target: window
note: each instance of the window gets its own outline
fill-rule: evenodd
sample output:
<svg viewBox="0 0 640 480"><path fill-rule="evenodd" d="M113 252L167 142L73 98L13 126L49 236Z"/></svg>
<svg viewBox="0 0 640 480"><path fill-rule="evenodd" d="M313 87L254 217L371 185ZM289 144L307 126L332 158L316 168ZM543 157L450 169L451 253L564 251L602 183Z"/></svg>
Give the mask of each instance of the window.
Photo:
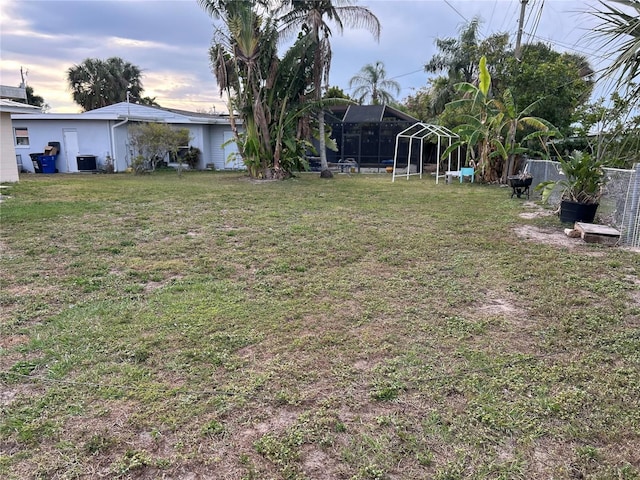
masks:
<svg viewBox="0 0 640 480"><path fill-rule="evenodd" d="M29 146L29 140L28 129L26 128L14 128L15 142L16 146Z"/></svg>

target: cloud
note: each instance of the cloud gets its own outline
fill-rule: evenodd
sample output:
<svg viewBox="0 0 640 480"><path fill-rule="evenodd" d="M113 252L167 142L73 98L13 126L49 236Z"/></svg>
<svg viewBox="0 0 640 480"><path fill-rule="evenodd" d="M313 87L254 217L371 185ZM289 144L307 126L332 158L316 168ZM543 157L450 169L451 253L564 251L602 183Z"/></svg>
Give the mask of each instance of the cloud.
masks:
<svg viewBox="0 0 640 480"><path fill-rule="evenodd" d="M20 81L20 65L29 69L29 83L57 112L77 110L66 84L66 70L88 58L120 57L142 69L145 95L156 96L159 104L182 108L219 102L218 89L209 65L208 51L213 33L213 21L195 0L3 0L0 4L2 58L0 73L3 84L18 85ZM331 40L333 52L330 83L347 91L348 81L366 64L382 60L389 76L397 79L402 86L401 99L428 82L422 67L436 52L435 38L457 37L461 24L477 15L483 18L482 35L506 31L515 39L520 2L512 0L361 0L356 5L369 7L383 25L379 44L365 29L346 30L341 37L336 30ZM542 1L529 1L530 23L526 32L548 40L557 49L592 51L580 39L590 24L580 13L596 0L546 0L538 25L533 23ZM602 59L590 56L595 68Z"/></svg>

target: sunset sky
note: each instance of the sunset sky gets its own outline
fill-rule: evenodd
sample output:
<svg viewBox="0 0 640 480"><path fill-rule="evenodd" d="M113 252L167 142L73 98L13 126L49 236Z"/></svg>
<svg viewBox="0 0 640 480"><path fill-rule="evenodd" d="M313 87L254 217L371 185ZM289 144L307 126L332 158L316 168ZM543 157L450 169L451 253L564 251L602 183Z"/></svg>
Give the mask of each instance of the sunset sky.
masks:
<svg viewBox="0 0 640 480"><path fill-rule="evenodd" d="M19 86L21 80L20 68L27 72L27 82L51 107L51 112L62 113L80 111L73 102L66 81L66 70L88 58L120 57L142 68L146 96L154 97L161 106L196 111L227 110L210 69L208 53L213 31L213 21L195 0L1 0L0 60L0 80L3 85ZM483 38L494 33L509 32L515 42L521 0L361 0L357 5L369 7L382 23L382 35L378 44L366 30L348 30L341 37L336 31L332 39L333 57L330 82L349 93L348 82L365 64L383 61L388 76L399 82L402 88L397 100L402 100L427 84L428 77L422 66L436 53L435 38L457 36L461 27L475 16L482 18L481 34ZM552 0L529 0L525 14L524 42L543 41L560 50L586 55L596 71L607 64L607 55L587 36L596 19L584 13L596 1ZM601 82L597 96L610 90L610 82Z"/></svg>

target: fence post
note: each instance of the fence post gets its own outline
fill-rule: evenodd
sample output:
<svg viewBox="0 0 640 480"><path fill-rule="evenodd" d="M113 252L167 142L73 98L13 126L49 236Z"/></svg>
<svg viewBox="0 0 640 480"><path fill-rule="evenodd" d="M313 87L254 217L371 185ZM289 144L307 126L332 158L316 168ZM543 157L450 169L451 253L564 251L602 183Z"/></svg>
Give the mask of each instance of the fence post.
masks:
<svg viewBox="0 0 640 480"><path fill-rule="evenodd" d="M625 206L623 216L622 243L629 246L636 247L640 247L640 163L636 163L632 172L625 202Z"/></svg>

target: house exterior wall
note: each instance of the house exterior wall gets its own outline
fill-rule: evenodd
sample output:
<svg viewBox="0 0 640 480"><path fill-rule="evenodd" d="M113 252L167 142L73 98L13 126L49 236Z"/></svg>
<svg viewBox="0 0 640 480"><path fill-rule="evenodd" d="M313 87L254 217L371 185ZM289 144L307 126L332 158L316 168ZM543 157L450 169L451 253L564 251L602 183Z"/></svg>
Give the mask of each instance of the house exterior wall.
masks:
<svg viewBox="0 0 640 480"><path fill-rule="evenodd" d="M24 169L34 173L34 168L30 158L31 153L43 153L45 147L50 142L59 142L61 149L56 160L57 171L61 173L73 172L77 171L77 162L73 153L69 154L65 145L65 131L76 131L78 146L78 155L95 155L98 169L104 168L108 156L110 156L116 172L124 172L131 164L132 160L137 154L132 148L129 137L129 128L138 122L127 120L114 120L83 118L73 119L21 119L13 117L13 127L23 127L29 130L29 146L14 146L16 153L21 154ZM207 164L213 163L216 170L230 169L230 165L226 165L222 146L226 132L231 132L230 124L192 124L170 123L173 128L188 128L192 139L190 145L199 148L202 154L197 169L205 169ZM14 145L13 135L9 118L10 145ZM12 157L15 164L15 153ZM69 162L76 162L70 166Z"/></svg>
<svg viewBox="0 0 640 480"><path fill-rule="evenodd" d="M225 128L225 126L205 125L196 125L172 124L172 128L186 128L189 132L191 139L189 145L198 148L201 152L200 160L196 168L202 170L206 168L206 164L212 162L208 159L212 156L211 150L215 148L212 141L212 130L216 128ZM132 149L127 135L128 130L123 127L117 127L116 141L117 145L116 149L118 154L117 161L119 167L118 171L122 171L128 167L131 163L131 159L138 154ZM128 126L136 125L138 122L129 122ZM125 158L125 162L123 166L121 164L121 158Z"/></svg>
<svg viewBox="0 0 640 480"><path fill-rule="evenodd" d="M211 130L209 138L209 161L206 163L213 163L214 168L217 170L226 170L227 166L225 162L224 153L222 146L224 142L224 130L220 128L216 128L216 125L211 125Z"/></svg>
<svg viewBox="0 0 640 480"><path fill-rule="evenodd" d="M19 179L16 157L12 124L11 113L7 112L0 112L0 182L17 182ZM24 155L22 156L23 164L25 161Z"/></svg>
<svg viewBox="0 0 640 480"><path fill-rule="evenodd" d="M81 122L72 120L36 120L22 119L14 117L13 126L17 128L26 127L29 133L29 146L15 146L16 152L22 155L23 167L26 171L34 172L34 168L30 158L30 154L37 153L42 153L49 142L60 142L60 151L56 159L57 172L64 173L77 170L77 155L67 151L65 144L65 131L72 132L77 132L79 155L94 155L98 165L104 165L106 156L111 151L109 122L97 120L85 120Z"/></svg>
<svg viewBox="0 0 640 480"><path fill-rule="evenodd" d="M215 133L212 138L214 138L216 143L216 147L214 150L213 162L217 170L245 170L246 168L241 159L237 156L230 160L228 158L231 153L238 151L237 146L234 141L226 145L225 142L233 138L233 132L230 127L221 129L219 125Z"/></svg>

